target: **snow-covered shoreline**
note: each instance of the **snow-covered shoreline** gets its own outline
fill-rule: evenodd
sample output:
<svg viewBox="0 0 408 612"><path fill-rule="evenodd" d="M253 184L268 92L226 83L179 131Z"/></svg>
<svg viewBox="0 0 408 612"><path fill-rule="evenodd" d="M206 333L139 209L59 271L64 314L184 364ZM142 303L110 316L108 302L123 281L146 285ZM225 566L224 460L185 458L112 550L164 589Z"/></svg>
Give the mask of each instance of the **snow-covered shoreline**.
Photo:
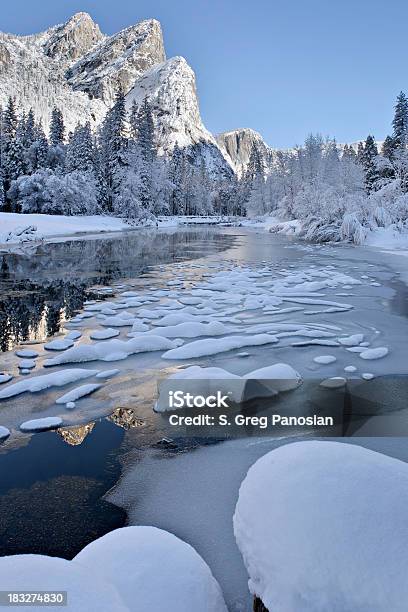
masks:
<svg viewBox="0 0 408 612"><path fill-rule="evenodd" d="M196 225L209 224L214 225L227 222L227 218L219 216L178 216L158 217L157 222L151 221L144 224L132 225L117 217L96 215L88 216L76 216L8 213L0 212L0 250L6 250L17 245L51 241L56 238L60 240L68 240L75 236L90 237L100 234L108 234L133 231L147 228L158 229L176 227L183 225Z"/></svg>

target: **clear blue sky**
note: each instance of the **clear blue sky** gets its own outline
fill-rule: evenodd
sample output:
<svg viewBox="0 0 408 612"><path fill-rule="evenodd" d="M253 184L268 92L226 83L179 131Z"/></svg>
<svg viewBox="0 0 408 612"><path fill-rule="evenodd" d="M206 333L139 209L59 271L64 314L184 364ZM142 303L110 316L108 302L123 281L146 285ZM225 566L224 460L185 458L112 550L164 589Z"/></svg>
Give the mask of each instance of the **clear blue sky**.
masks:
<svg viewBox="0 0 408 612"><path fill-rule="evenodd" d="M288 147L301 142L310 131L335 136L339 142L357 141L372 133L379 141L389 132L395 98L401 89L408 91L408 2L401 0L233 0L15 0L2 3L0 30L27 35L64 21L75 12L87 10L105 33L110 34L143 19L153 17L162 22L167 56L183 55L196 72L202 116L207 127L215 133L241 127L251 127L259 131L272 147Z"/></svg>

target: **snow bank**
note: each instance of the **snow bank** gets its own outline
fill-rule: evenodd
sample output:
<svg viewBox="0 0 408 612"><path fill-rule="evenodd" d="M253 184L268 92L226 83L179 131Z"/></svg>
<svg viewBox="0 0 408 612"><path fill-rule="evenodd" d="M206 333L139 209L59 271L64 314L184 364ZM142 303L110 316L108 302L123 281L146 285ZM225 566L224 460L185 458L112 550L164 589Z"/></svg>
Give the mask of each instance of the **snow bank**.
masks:
<svg viewBox="0 0 408 612"><path fill-rule="evenodd" d="M76 556L73 563L91 568L96 576L107 583L112 582L117 588L129 610L159 612L227 612L221 591L208 566L197 552L189 545L170 533L154 527L141 526L118 529L91 543Z"/></svg>
<svg viewBox="0 0 408 612"><path fill-rule="evenodd" d="M298 612L339 612L359 610L405 612L408 595L407 569L408 561L408 518L405 510L408 503L408 467L406 463L360 447L337 442L310 441L285 445L265 455L252 466L241 486L234 516L234 533L249 575L249 589L258 596L269 610L292 610Z"/></svg>
<svg viewBox="0 0 408 612"><path fill-rule="evenodd" d="M23 241L25 234L20 232L19 229L31 227L34 229L30 233L30 238L39 240L45 238L74 235L80 233L88 233L92 234L104 232L113 232L129 230L129 226L123 220L108 216L75 216L9 213L4 213L0 212L0 245L16 243Z"/></svg>

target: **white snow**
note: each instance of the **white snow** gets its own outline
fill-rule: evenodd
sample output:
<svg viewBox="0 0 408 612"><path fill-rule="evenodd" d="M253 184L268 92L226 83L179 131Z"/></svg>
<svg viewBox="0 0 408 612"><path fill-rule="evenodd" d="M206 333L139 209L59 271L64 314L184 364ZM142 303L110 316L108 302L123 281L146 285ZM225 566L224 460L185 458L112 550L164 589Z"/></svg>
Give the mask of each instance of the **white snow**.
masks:
<svg viewBox="0 0 408 612"><path fill-rule="evenodd" d="M101 379L108 379L113 377L120 373L120 370L118 369L110 369L112 370L107 370L99 372L96 376L96 378Z"/></svg>
<svg viewBox="0 0 408 612"><path fill-rule="evenodd" d="M18 366L20 370L30 370L36 367L36 361L31 359L21 359L23 360L19 361Z"/></svg>
<svg viewBox="0 0 408 612"><path fill-rule="evenodd" d="M357 367L353 365L349 365L349 366L344 367L344 371L347 372L352 373L357 371Z"/></svg>
<svg viewBox="0 0 408 612"><path fill-rule="evenodd" d="M22 237L17 235L17 229L25 227L34 226L35 230L31 237L39 240L62 236L71 236L80 233L84 233L95 234L105 232L111 232L129 230L129 226L122 220L114 217L102 216L97 215L91 216L71 216L36 214L4 213L0 211L0 245L9 245L17 242L21 242Z"/></svg>
<svg viewBox="0 0 408 612"><path fill-rule="evenodd" d="M15 351L15 354L19 357L23 359L34 359L38 357L38 352L34 350L30 349L19 349Z"/></svg>
<svg viewBox="0 0 408 612"><path fill-rule="evenodd" d="M345 378L341 377L332 377L322 381L320 384L321 387L332 389L340 388L345 386L347 382Z"/></svg>
<svg viewBox="0 0 408 612"><path fill-rule="evenodd" d="M91 394L103 386L104 385L98 384L85 384L73 389L57 399L56 400L56 404L68 404L74 402L79 399L83 397L87 396Z"/></svg>
<svg viewBox="0 0 408 612"><path fill-rule="evenodd" d="M365 380L372 380L374 378L374 374L370 373L362 373L362 378Z"/></svg>
<svg viewBox="0 0 408 612"><path fill-rule="evenodd" d="M408 503L408 467L406 463L360 447L339 442L309 441L285 445L265 455L252 466L240 488L234 519L234 533L248 572L250 590L260 598L268 609L302 612L359 610L405 612L408 595L406 572L408 557L408 521L405 509Z"/></svg>
<svg viewBox="0 0 408 612"><path fill-rule="evenodd" d="M10 430L7 428L3 426L0 426L0 441L3 441L7 439L10 435Z"/></svg>
<svg viewBox="0 0 408 612"><path fill-rule="evenodd" d="M256 346L277 343L278 339L276 336L267 334L259 334L251 337L243 336L233 336L217 339L206 339L195 341L180 347L172 349L161 355L165 359L184 359L212 355L249 346Z"/></svg>
<svg viewBox="0 0 408 612"><path fill-rule="evenodd" d="M339 337L338 340L343 346L351 346L349 347L355 346L359 344L363 341L364 337L364 334L360 333L359 334L355 334L345 337Z"/></svg>
<svg viewBox="0 0 408 612"><path fill-rule="evenodd" d="M120 332L119 331L112 328L106 328L108 329L96 330L91 330L89 335L91 339L98 340L104 340L119 336Z"/></svg>
<svg viewBox="0 0 408 612"><path fill-rule="evenodd" d="M154 527L137 526L118 529L109 533L88 545L74 558L73 563L92 569L96 577L107 583L113 582L121 596L128 610L160 612L227 612L221 591L208 566L196 551L189 545L170 533Z"/></svg>
<svg viewBox="0 0 408 612"><path fill-rule="evenodd" d="M32 377L8 386L0 390L0 400L3 399L10 398L25 392L30 392L35 393L55 386L58 387L87 378L94 376L99 372L99 370L77 369L65 369L60 371L54 372L49 374Z"/></svg>
<svg viewBox="0 0 408 612"><path fill-rule="evenodd" d="M74 341L67 337L63 339L56 339L44 344L44 348L51 351L62 351L67 349L73 346L74 345Z"/></svg>
<svg viewBox="0 0 408 612"><path fill-rule="evenodd" d="M260 381L265 384L273 390L278 392L283 391L287 391L295 389L302 383L302 378L300 374L289 365L284 363L276 363L276 364L251 371L244 376L244 379Z"/></svg>
<svg viewBox="0 0 408 612"><path fill-rule="evenodd" d="M24 422L20 425L20 430L24 432L37 432L44 431L57 428L61 426L63 422L60 417L45 417L43 418L35 419Z"/></svg>
<svg viewBox="0 0 408 612"><path fill-rule="evenodd" d="M338 359L335 356L331 355L322 355L314 358L313 357L313 361L319 364L325 365L333 363Z"/></svg>
<svg viewBox="0 0 408 612"><path fill-rule="evenodd" d="M197 322L187 321L187 322L161 327L156 327L146 334L156 335L171 338L195 338L201 336L215 336L224 334L228 331L224 324L215 321L207 324Z"/></svg>
<svg viewBox="0 0 408 612"><path fill-rule="evenodd" d="M0 384L3 384L8 382L13 379L12 375L2 373L1 375L0 373Z"/></svg>
<svg viewBox="0 0 408 612"><path fill-rule="evenodd" d="M68 594L68 603L67 607L45 606L54 610L63 609L73 612L89 612L94 609L100 612L129 612L129 607L124 604L118 592L111 582L100 578L96 574L93 567L88 568L84 565L56 557L50 557L39 555L28 554L0 557L0 589L7 591L22 591L26 592L47 591L59 592L65 590ZM30 609L39 610L43 607L30 605Z"/></svg>
<svg viewBox="0 0 408 612"><path fill-rule="evenodd" d="M52 359L49 359L44 362L45 367L68 363L82 363L96 360L109 361L116 361L125 359L130 355L145 352L166 350L176 347L177 343L160 336L147 336L143 337L138 337L127 341L117 340L109 340L88 345L83 345L69 349Z"/></svg>
<svg viewBox="0 0 408 612"><path fill-rule="evenodd" d="M389 353L389 349L386 347L377 347L375 348L367 349L361 352L360 353L359 355L362 359L369 360L379 359L384 357Z"/></svg>

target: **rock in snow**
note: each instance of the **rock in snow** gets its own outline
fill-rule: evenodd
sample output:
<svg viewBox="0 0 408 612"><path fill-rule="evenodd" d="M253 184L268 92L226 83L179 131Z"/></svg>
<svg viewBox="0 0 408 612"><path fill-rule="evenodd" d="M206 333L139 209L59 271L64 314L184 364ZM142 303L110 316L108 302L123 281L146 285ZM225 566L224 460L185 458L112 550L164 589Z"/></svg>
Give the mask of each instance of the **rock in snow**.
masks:
<svg viewBox="0 0 408 612"><path fill-rule="evenodd" d="M408 465L401 461L348 443L316 441L287 444L265 455L252 466L241 486L234 518L234 533L249 575L249 589L258 596L269 610L308 612L383 611L405 612L408 590L406 575L408 559L408 520L406 510L408 502Z"/></svg>

